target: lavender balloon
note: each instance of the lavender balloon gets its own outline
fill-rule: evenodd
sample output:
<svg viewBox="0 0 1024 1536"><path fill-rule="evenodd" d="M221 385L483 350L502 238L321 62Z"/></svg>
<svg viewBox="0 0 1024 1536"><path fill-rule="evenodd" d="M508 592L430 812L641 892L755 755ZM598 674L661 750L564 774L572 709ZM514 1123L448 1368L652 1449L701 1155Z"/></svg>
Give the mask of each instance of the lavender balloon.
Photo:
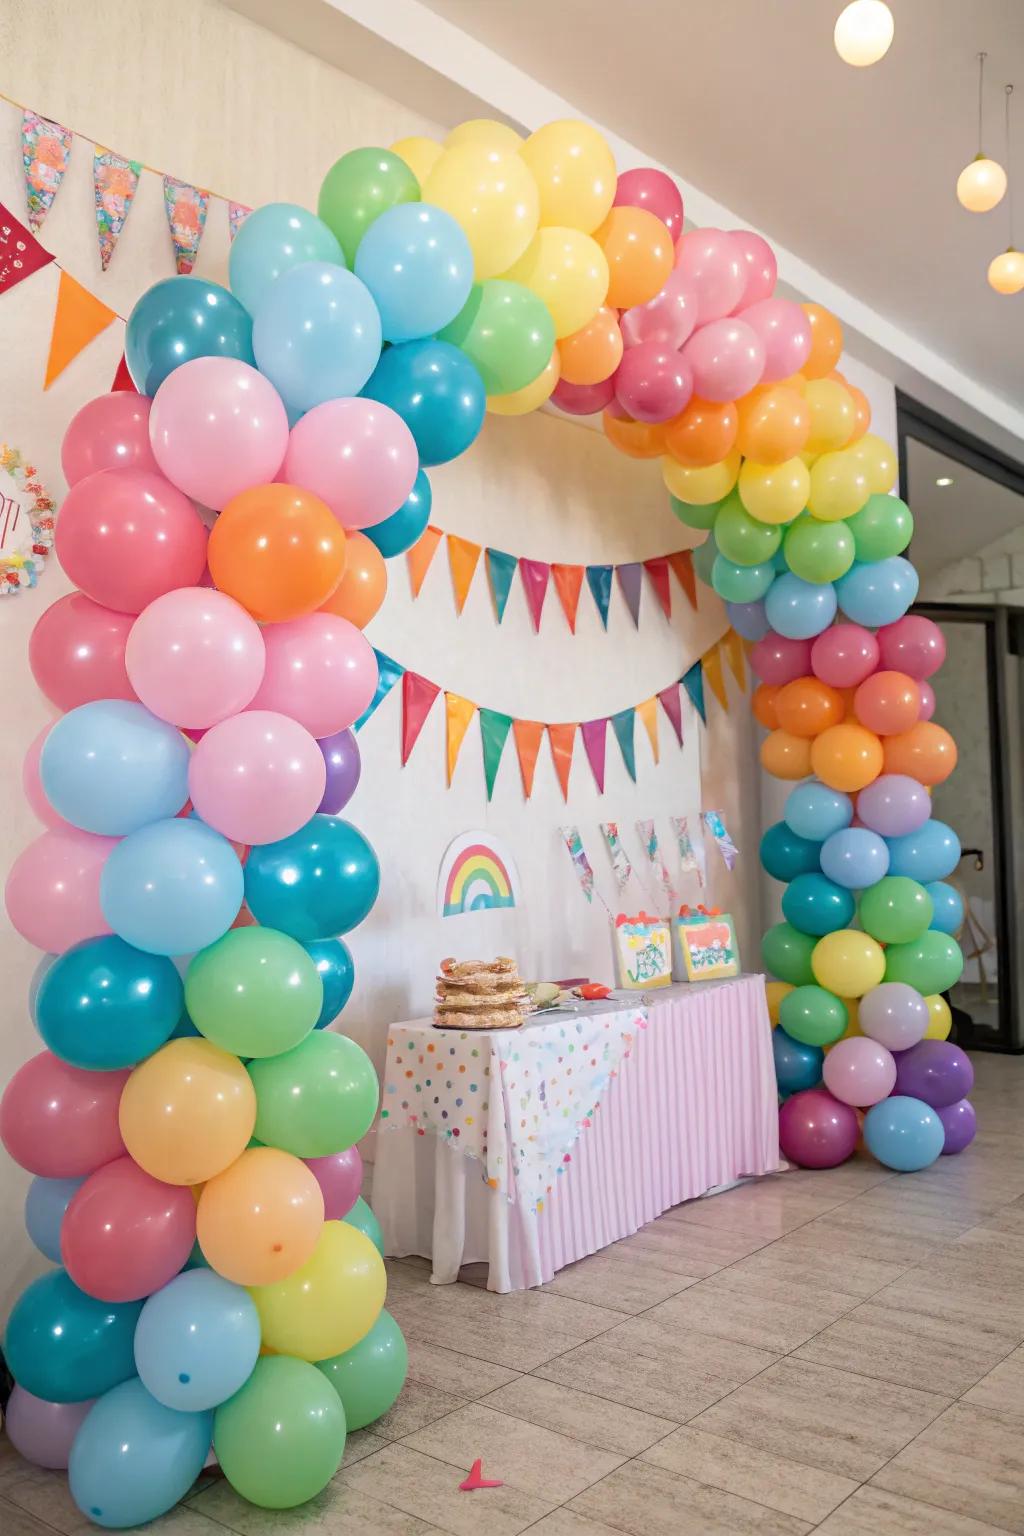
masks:
<svg viewBox="0 0 1024 1536"><path fill-rule="evenodd" d="M976 1133L976 1114L969 1099L965 1098L936 1111L943 1126L945 1138L942 1155L954 1155L960 1153L971 1143Z"/></svg>
<svg viewBox="0 0 1024 1536"><path fill-rule="evenodd" d="M889 1050L896 1052L906 1052L923 1040L929 1021L929 1008L921 994L914 988L903 982L884 982L867 992L860 1001L859 1022L862 1033Z"/></svg>
<svg viewBox="0 0 1024 1536"><path fill-rule="evenodd" d="M344 729L331 736L321 739L318 744L325 760L327 774L324 794L317 813L336 815L345 807L354 793L360 779L361 761L357 741L351 729Z"/></svg>
<svg viewBox="0 0 1024 1536"><path fill-rule="evenodd" d="M857 801L857 815L867 828L885 837L905 836L920 829L931 815L931 800L924 786L910 776L895 774L882 774L860 792Z"/></svg>
<svg viewBox="0 0 1024 1536"><path fill-rule="evenodd" d="M967 1096L973 1087L974 1075L971 1061L960 1048L948 1041L922 1039L919 1043L897 1056L897 1071L896 1094L918 1099L936 1110L947 1108Z"/></svg>
<svg viewBox="0 0 1024 1536"><path fill-rule="evenodd" d="M726 610L732 626L742 638L755 642L761 640L767 635L769 627L763 600L741 603L726 602Z"/></svg>
<svg viewBox="0 0 1024 1536"><path fill-rule="evenodd" d="M95 1400L68 1403L52 1402L37 1397L15 1384L6 1409L6 1429L11 1442L22 1457L40 1467L58 1470L67 1469L72 1442Z"/></svg>

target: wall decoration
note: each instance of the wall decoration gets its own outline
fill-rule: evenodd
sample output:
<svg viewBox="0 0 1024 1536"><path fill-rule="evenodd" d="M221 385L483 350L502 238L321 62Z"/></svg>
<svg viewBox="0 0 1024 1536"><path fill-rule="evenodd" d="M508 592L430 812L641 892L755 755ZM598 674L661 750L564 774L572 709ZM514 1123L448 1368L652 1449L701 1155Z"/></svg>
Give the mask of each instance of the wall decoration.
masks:
<svg viewBox="0 0 1024 1536"><path fill-rule="evenodd" d="M0 441L0 597L8 596L35 585L53 545L56 510L55 503L46 493L33 466L26 462L16 448Z"/></svg>
<svg viewBox="0 0 1024 1536"><path fill-rule="evenodd" d="M721 811L712 810L704 812L703 820L727 868L731 872L735 866L738 856L738 851L726 827Z"/></svg>
<svg viewBox="0 0 1024 1536"><path fill-rule="evenodd" d="M449 917L482 910L514 907L521 904L521 893L517 866L510 847L491 832L482 830L463 833L450 843L441 861L437 890L438 915Z"/></svg>
<svg viewBox="0 0 1024 1536"><path fill-rule="evenodd" d="M670 985L672 980L672 957L670 928L666 919L642 913L632 918L619 913L614 921L614 927L620 984L623 989L645 991Z"/></svg>
<svg viewBox="0 0 1024 1536"><path fill-rule="evenodd" d="M658 837L653 820L648 819L636 821L636 830L656 884L670 900L674 900L675 894L670 875L661 853Z"/></svg>
<svg viewBox="0 0 1024 1536"><path fill-rule="evenodd" d="M702 862L695 847L689 829L687 816L673 816L669 818L677 844L679 854L681 871L685 875L695 873L699 887L704 885L704 879L702 868Z"/></svg>
<svg viewBox="0 0 1024 1536"><path fill-rule="evenodd" d="M242 224L253 209L239 202L228 200L229 241L233 242Z"/></svg>
<svg viewBox="0 0 1024 1536"><path fill-rule="evenodd" d="M601 823L601 828L612 864L618 892L621 896L632 874L632 866L622 844L617 822Z"/></svg>
<svg viewBox="0 0 1024 1536"><path fill-rule="evenodd" d="M34 236L11 212L4 204L0 203L0 294L7 292L23 280L54 260L51 254L44 249Z"/></svg>
<svg viewBox="0 0 1024 1536"><path fill-rule="evenodd" d="M81 351L117 318L116 313L90 293L65 271L61 269L49 351L43 388L47 389Z"/></svg>
<svg viewBox="0 0 1024 1536"><path fill-rule="evenodd" d="M176 268L179 275L189 275L194 268L206 222L210 193L166 174L163 178L164 200L169 228L175 252Z"/></svg>
<svg viewBox="0 0 1024 1536"><path fill-rule="evenodd" d="M40 228L62 183L71 154L73 137L70 130L26 108L23 112L21 134L23 163L27 197L29 226L34 231Z"/></svg>
<svg viewBox="0 0 1024 1536"><path fill-rule="evenodd" d="M559 830L570 857L582 891L588 903L592 903L596 890L594 873L588 857L584 848L578 826L563 826Z"/></svg>
<svg viewBox="0 0 1024 1536"><path fill-rule="evenodd" d="M739 951L732 917L715 909L700 907L695 911L684 905L676 921L676 927L688 981L711 980L738 975L740 971Z"/></svg>
<svg viewBox="0 0 1024 1536"><path fill-rule="evenodd" d="M110 151L97 146L94 153L93 172L97 230L102 270L106 272L134 200L142 167L140 162L128 160Z"/></svg>

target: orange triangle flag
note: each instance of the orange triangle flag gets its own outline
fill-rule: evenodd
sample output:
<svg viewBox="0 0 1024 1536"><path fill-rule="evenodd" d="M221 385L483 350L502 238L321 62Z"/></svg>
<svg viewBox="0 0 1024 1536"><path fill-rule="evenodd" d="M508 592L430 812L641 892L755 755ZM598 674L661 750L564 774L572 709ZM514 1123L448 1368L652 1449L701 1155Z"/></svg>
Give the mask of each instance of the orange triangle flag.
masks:
<svg viewBox="0 0 1024 1536"><path fill-rule="evenodd" d="M439 528L428 524L420 539L407 550L406 557L409 571L413 597L418 597L425 577L435 554L443 532Z"/></svg>
<svg viewBox="0 0 1024 1536"><path fill-rule="evenodd" d="M720 641L702 655L701 660L704 678L724 710L728 712L728 700L723 673L720 646Z"/></svg>
<svg viewBox="0 0 1024 1536"><path fill-rule="evenodd" d="M675 574L693 609L697 607L696 579L690 550L671 552L667 557L668 563Z"/></svg>
<svg viewBox="0 0 1024 1536"><path fill-rule="evenodd" d="M115 313L87 290L66 272L61 271L57 300L43 390L48 388L78 354L116 318Z"/></svg>
<svg viewBox="0 0 1024 1536"><path fill-rule="evenodd" d="M660 759L657 720L657 696L654 696L636 706L636 713L643 723L649 737L654 763L658 763Z"/></svg>
<svg viewBox="0 0 1024 1536"><path fill-rule="evenodd" d="M577 723L548 724L548 731L553 761L564 800L568 800L568 788Z"/></svg>
<svg viewBox="0 0 1024 1536"><path fill-rule="evenodd" d="M477 708L470 700L446 691L445 696L446 718L447 766L447 783L451 786L454 769L464 737Z"/></svg>
<svg viewBox="0 0 1024 1536"><path fill-rule="evenodd" d="M532 793L536 764L544 727L542 723L534 721L513 719L513 730L521 774L525 798L529 799Z"/></svg>
<svg viewBox="0 0 1024 1536"><path fill-rule="evenodd" d="M449 534L447 537L449 561L454 591L457 612L461 615L482 550L481 546L466 539Z"/></svg>
<svg viewBox="0 0 1024 1536"><path fill-rule="evenodd" d="M723 641L729 666L739 686L745 690L747 686L746 662L744 646L742 638L734 629L730 628Z"/></svg>
<svg viewBox="0 0 1024 1536"><path fill-rule="evenodd" d="M580 593L584 576L584 566L554 563L551 566L551 574L571 632L576 633L576 618Z"/></svg>

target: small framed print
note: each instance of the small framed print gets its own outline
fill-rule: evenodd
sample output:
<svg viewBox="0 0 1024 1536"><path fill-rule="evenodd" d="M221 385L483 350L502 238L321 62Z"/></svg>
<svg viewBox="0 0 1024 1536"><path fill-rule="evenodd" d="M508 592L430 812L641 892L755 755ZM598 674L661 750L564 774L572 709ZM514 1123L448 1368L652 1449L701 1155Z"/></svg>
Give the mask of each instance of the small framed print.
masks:
<svg viewBox="0 0 1024 1536"><path fill-rule="evenodd" d="M686 970L687 980L691 981L719 979L740 974L740 958L733 920L730 915L717 912L693 911L685 907L676 920L677 935Z"/></svg>
<svg viewBox="0 0 1024 1536"><path fill-rule="evenodd" d="M617 916L615 922L616 950L622 989L644 991L670 985L672 978L671 930L667 919L651 917L644 913L637 917Z"/></svg>

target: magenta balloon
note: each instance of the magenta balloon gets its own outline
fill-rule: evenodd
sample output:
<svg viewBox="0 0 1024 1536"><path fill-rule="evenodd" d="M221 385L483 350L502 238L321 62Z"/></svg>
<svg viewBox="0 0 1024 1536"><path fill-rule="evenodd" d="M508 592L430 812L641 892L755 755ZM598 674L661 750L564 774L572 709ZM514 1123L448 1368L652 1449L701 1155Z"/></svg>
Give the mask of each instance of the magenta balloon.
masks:
<svg viewBox="0 0 1024 1536"><path fill-rule="evenodd" d="M267 626L263 633L267 656L263 679L249 707L279 712L296 720L316 738L328 737L353 724L369 705L377 687L378 669L374 650L361 631L349 621L323 612Z"/></svg>
<svg viewBox="0 0 1024 1536"><path fill-rule="evenodd" d="M670 421L686 407L693 392L693 376L689 365L679 352L658 341L646 341L627 349L614 376L616 399L634 420L650 423Z"/></svg>
<svg viewBox="0 0 1024 1536"><path fill-rule="evenodd" d="M936 707L936 700L933 688L928 682L920 680L918 684L920 695L920 705L919 718L925 721L932 720Z"/></svg>
<svg viewBox="0 0 1024 1536"><path fill-rule="evenodd" d="M675 183L669 175L653 167L639 167L621 173L618 177L613 206L636 206L652 213L666 225L673 240L677 240L682 231L684 218L682 197Z"/></svg>
<svg viewBox="0 0 1024 1536"><path fill-rule="evenodd" d="M887 669L900 671L919 681L929 678L943 665L946 655L946 643L941 629L931 620L921 615L907 614L893 623L882 627L877 631L882 666Z"/></svg>
<svg viewBox="0 0 1024 1536"><path fill-rule="evenodd" d="M829 1168L839 1165L852 1155L858 1139L859 1125L855 1109L837 1099L825 1089L815 1088L794 1094L782 1104L779 1113L779 1133L781 1150L788 1159L806 1168Z"/></svg>
<svg viewBox="0 0 1024 1536"><path fill-rule="evenodd" d="M834 1097L844 1104L862 1108L871 1106L890 1094L896 1082L896 1063L890 1050L872 1038L854 1036L837 1041L825 1056L822 1071L824 1085Z"/></svg>
<svg viewBox="0 0 1024 1536"><path fill-rule="evenodd" d="M936 1111L944 1130L944 1138L943 1155L954 1155L960 1153L973 1141L977 1127L975 1111L969 1099L963 1098L955 1103L941 1108Z"/></svg>
<svg viewBox="0 0 1024 1536"><path fill-rule="evenodd" d="M359 781L361 770L361 759L356 738L352 730L346 729L326 738L319 740L318 744L324 757L326 769L326 788L317 812L322 814L336 815L346 806L354 793Z"/></svg>
<svg viewBox="0 0 1024 1536"><path fill-rule="evenodd" d="M769 299L774 291L777 278L777 262L770 244L761 236L750 230L740 229L729 232L731 239L742 253L745 286L737 308L745 310L750 306Z"/></svg>
<svg viewBox="0 0 1024 1536"><path fill-rule="evenodd" d="M241 606L225 594L209 588L193 587L178 589L159 598L142 612L131 629L126 650L126 669L140 700L157 716L181 727L207 728L247 707L259 687L265 668L265 645L259 626Z"/></svg>
<svg viewBox="0 0 1024 1536"><path fill-rule="evenodd" d="M858 1017L863 1034L877 1042L891 1052L907 1050L923 1038L929 1023L929 1009L921 994L908 984L896 982L883 982L866 993L861 1000Z"/></svg>
<svg viewBox="0 0 1024 1536"><path fill-rule="evenodd" d="M774 686L780 686L808 674L810 670L811 641L804 639L793 639L769 630L762 640L755 643L749 656L754 673L765 683Z"/></svg>
<svg viewBox="0 0 1024 1536"><path fill-rule="evenodd" d="M682 272L673 269L660 291L646 303L623 311L620 318L620 327L625 345L628 349L644 342L655 341L676 350L684 344L692 333L697 322L697 306L695 293Z"/></svg>
<svg viewBox="0 0 1024 1536"><path fill-rule="evenodd" d="M316 812L327 784L324 758L312 734L288 715L254 708L219 723L207 731L194 750L189 767L189 794L199 818L231 841L260 846L290 836L309 821Z"/></svg>
<svg viewBox="0 0 1024 1536"><path fill-rule="evenodd" d="M125 647L135 616L106 609L81 593L74 592L62 597L45 610L34 626L29 642L29 663L36 683L49 700L63 712L102 698L137 700L137 695L129 680L125 664Z"/></svg>
<svg viewBox="0 0 1024 1536"><path fill-rule="evenodd" d="M129 468L158 472L158 467L150 445L149 428L151 400L132 391L118 391L96 397L81 408L72 419L65 433L61 449L61 462L64 475L69 487L100 470Z"/></svg>
<svg viewBox="0 0 1024 1536"><path fill-rule="evenodd" d="M675 266L683 275L696 297L698 323L703 325L731 314L742 299L747 280L746 260L741 246L732 235L715 228L704 228L682 234L676 249Z"/></svg>
<svg viewBox="0 0 1024 1536"><path fill-rule="evenodd" d="M361 1156L355 1145L339 1153L305 1160L307 1166L317 1179L324 1197L325 1221L341 1220L353 1206L361 1191L363 1168Z"/></svg>
<svg viewBox="0 0 1024 1536"><path fill-rule="evenodd" d="M807 315L798 303L786 299L766 297L741 309L741 318L755 331L762 343L765 353L765 363L762 378L764 382L777 381L791 376L801 369L809 356L811 348L811 332Z"/></svg>
<svg viewBox="0 0 1024 1536"><path fill-rule="evenodd" d="M39 732L30 745L23 762L22 777L22 788L30 809L40 822L50 829L69 829L70 824L60 817L49 802L41 783L39 772L39 764L42 747L52 727L49 723Z"/></svg>
<svg viewBox="0 0 1024 1536"><path fill-rule="evenodd" d="M608 406L614 398L614 375L593 385L575 385L561 378L551 396L553 403L566 413L577 415L588 415L598 413Z"/></svg>
<svg viewBox="0 0 1024 1536"><path fill-rule="evenodd" d="M71 1199L61 1225L60 1244L62 1261L71 1280L87 1294L110 1303L140 1300L166 1285L186 1264L196 1238L196 1204L190 1187L165 1184L145 1172L130 1156L122 1156L93 1173Z"/></svg>
<svg viewBox="0 0 1024 1536"><path fill-rule="evenodd" d="M900 1054L897 1059L897 1094L919 1099L932 1108L938 1110L948 1107L969 1094L974 1084L974 1071L969 1057L957 1046L948 1040L922 1039L910 1049Z"/></svg>
<svg viewBox="0 0 1024 1536"><path fill-rule="evenodd" d="M118 1126L118 1105L130 1070L111 1072L77 1069L44 1050L24 1064L9 1082L0 1102L0 1139L14 1161L33 1174L49 1178L80 1178L123 1155L125 1150Z"/></svg>
<svg viewBox="0 0 1024 1536"><path fill-rule="evenodd" d="M236 359L210 356L193 359L174 369L159 387L151 405L150 439L159 468L178 488L207 507L219 509L244 490L273 481L281 467L288 444L288 422L285 407L273 385L253 367Z"/></svg>
<svg viewBox="0 0 1024 1536"><path fill-rule="evenodd" d="M45 831L23 850L10 869L5 889L5 901L9 918L16 931L31 944L44 951L59 954L83 940L112 932L103 916L99 900L100 876L108 855L118 842L118 838L97 836L69 826Z"/></svg>
<svg viewBox="0 0 1024 1536"><path fill-rule="evenodd" d="M743 397L760 381L765 361L764 347L756 333L742 318L723 318L701 325L683 347L681 356L692 367L693 391L702 399L715 402L728 402Z"/></svg>
<svg viewBox="0 0 1024 1536"><path fill-rule="evenodd" d="M875 671L879 663L879 644L872 631L855 624L841 623L823 631L813 642L810 661L815 676L830 686L838 688L856 687Z"/></svg>
<svg viewBox="0 0 1024 1536"><path fill-rule="evenodd" d="M927 790L920 782L907 775L883 774L858 793L856 804L857 815L862 824L884 837L902 837L920 829L931 816L932 802Z"/></svg>
<svg viewBox="0 0 1024 1536"><path fill-rule="evenodd" d="M419 467L417 444L404 420L387 406L367 398L340 398L324 402L308 411L291 431L281 477L321 497L345 528L360 529L373 526L389 518L405 503L413 487Z"/></svg>
<svg viewBox="0 0 1024 1536"><path fill-rule="evenodd" d="M36 1397L21 1386L15 1384L5 1410L5 1425L9 1439L17 1452L26 1460L38 1466L55 1470L67 1469L72 1442L96 1399L79 1402L57 1403Z"/></svg>

